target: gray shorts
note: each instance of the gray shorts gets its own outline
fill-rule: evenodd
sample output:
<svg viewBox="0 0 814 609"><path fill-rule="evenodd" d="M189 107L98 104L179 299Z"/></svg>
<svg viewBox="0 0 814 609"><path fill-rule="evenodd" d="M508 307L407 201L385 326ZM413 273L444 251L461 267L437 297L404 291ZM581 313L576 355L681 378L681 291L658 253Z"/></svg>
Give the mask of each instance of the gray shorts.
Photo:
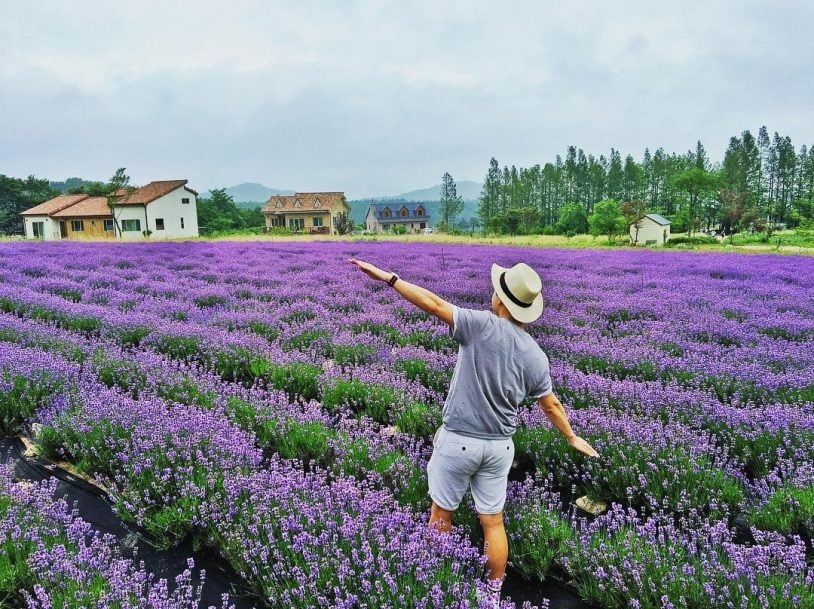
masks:
<svg viewBox="0 0 814 609"><path fill-rule="evenodd" d="M447 430L442 426L436 433L433 440L433 450L427 469L430 497L440 507L448 511L453 511L457 509L467 488L471 489L476 509L479 514L496 514L502 511L505 504L508 475L514 458L515 448L511 438L492 440L469 437Z"/></svg>

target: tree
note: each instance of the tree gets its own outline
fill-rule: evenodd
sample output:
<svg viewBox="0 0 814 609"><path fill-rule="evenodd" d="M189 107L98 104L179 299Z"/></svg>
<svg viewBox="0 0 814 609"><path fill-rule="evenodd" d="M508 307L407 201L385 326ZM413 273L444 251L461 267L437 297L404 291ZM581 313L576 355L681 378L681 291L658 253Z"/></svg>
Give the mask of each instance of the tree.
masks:
<svg viewBox="0 0 814 609"><path fill-rule="evenodd" d="M618 203L612 199L607 199L600 202L595 205L594 212L588 219L591 234L595 236L602 235L608 235L608 243L611 243L612 237L619 234L624 231L626 226L625 219L622 215Z"/></svg>
<svg viewBox="0 0 814 609"><path fill-rule="evenodd" d="M457 195L456 185L451 175L446 171L442 178L441 197L439 203L440 210L444 227L448 230L453 224L455 219L463 210L464 204L462 198Z"/></svg>
<svg viewBox="0 0 814 609"><path fill-rule="evenodd" d="M646 209L643 201L635 198L635 200L623 202L620 207L620 211L625 220L626 226L634 226L634 236L631 241L634 243L638 242L638 234L642 224L642 220L645 214Z"/></svg>
<svg viewBox="0 0 814 609"><path fill-rule="evenodd" d="M468 224L470 231L470 235L471 237L480 225L480 221L475 217L471 217L468 222Z"/></svg>
<svg viewBox="0 0 814 609"><path fill-rule="evenodd" d="M47 179L40 179L30 176L24 180L7 176L0 174L0 234L9 235L18 235L23 233L23 223L20 213L32 207L57 196L59 192L53 189Z"/></svg>
<svg viewBox="0 0 814 609"><path fill-rule="evenodd" d="M624 172L620 153L616 149L611 149L610 164L607 175L607 193L609 197L615 200L623 199L624 193Z"/></svg>
<svg viewBox="0 0 814 609"><path fill-rule="evenodd" d="M570 236L587 233L589 228L587 216L582 206L578 204L572 203L563 206L560 211L560 215L556 227L558 233Z"/></svg>
<svg viewBox="0 0 814 609"><path fill-rule="evenodd" d="M115 229L114 235L121 235L122 233L115 211L114 205L116 200L120 198L123 190L128 188L130 182L130 178L125 172L127 168L118 168L114 173L105 189L103 196L106 196L108 208L110 209ZM145 226L145 230L149 230L148 227Z"/></svg>
<svg viewBox="0 0 814 609"><path fill-rule="evenodd" d="M211 189L209 198L199 199L197 203L198 223L201 230L204 234L211 234L216 232L231 231L246 227L244 216L231 195L226 192L225 188Z"/></svg>
<svg viewBox="0 0 814 609"><path fill-rule="evenodd" d="M349 234L353 231L354 227L353 221L351 220L346 212L341 212L343 213L338 214L335 227L338 234L342 235Z"/></svg>
<svg viewBox="0 0 814 609"><path fill-rule="evenodd" d="M497 220L500 195L500 171L498 162L494 157L490 159L489 168L483 185L478 207L478 214L481 224L489 230L498 231Z"/></svg>
<svg viewBox="0 0 814 609"><path fill-rule="evenodd" d="M675 176L672 181L673 186L687 193L689 200L688 210L689 214L688 235L691 235L695 224L695 217L699 200L707 196L716 189L719 183L719 179L717 175L697 167L693 167L690 169L686 170Z"/></svg>

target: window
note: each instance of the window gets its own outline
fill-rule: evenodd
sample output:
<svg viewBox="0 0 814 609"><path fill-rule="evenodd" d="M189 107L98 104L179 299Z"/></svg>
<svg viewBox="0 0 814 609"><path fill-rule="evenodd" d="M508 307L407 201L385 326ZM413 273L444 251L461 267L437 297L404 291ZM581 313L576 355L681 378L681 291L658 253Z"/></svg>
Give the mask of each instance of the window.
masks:
<svg viewBox="0 0 814 609"><path fill-rule="evenodd" d="M426 224L425 222L421 222L420 224L420 228L422 229L426 228Z"/></svg>
<svg viewBox="0 0 814 609"><path fill-rule="evenodd" d="M114 221L111 219L105 219L103 229L104 227L104 231L111 232L114 230Z"/></svg>
<svg viewBox="0 0 814 609"><path fill-rule="evenodd" d="M72 220L71 223L71 228L72 232L83 232L84 230L84 225L83 220Z"/></svg>
<svg viewBox="0 0 814 609"><path fill-rule="evenodd" d="M417 208L416 213L417 216L422 216L424 215L424 211L423 208L419 208L421 207Z"/></svg>
<svg viewBox="0 0 814 609"><path fill-rule="evenodd" d="M156 230L165 230L164 218L156 218L155 221L155 226Z"/></svg>
<svg viewBox="0 0 814 609"><path fill-rule="evenodd" d="M127 219L122 221L122 232L139 232L141 231L139 219Z"/></svg>
<svg viewBox="0 0 814 609"><path fill-rule="evenodd" d="M184 219L182 216L180 219L180 223L181 229L184 229L185 227Z"/></svg>
<svg viewBox="0 0 814 609"><path fill-rule="evenodd" d="M190 203L190 199L188 198L182 198L181 200L182 204L188 204Z"/></svg>
<svg viewBox="0 0 814 609"><path fill-rule="evenodd" d="M382 216L386 218L387 218L391 217L391 213L389 209L385 209L384 211L383 209Z"/></svg>
<svg viewBox="0 0 814 609"><path fill-rule="evenodd" d="M304 218L289 218L289 228L296 231L304 229Z"/></svg>
<svg viewBox="0 0 814 609"><path fill-rule="evenodd" d="M400 211L400 215L403 217L407 217L409 212L408 211L406 208L402 208Z"/></svg>
<svg viewBox="0 0 814 609"><path fill-rule="evenodd" d="M41 222L32 222L32 229L34 238L38 238L40 239L44 238L44 222L40 221Z"/></svg>
<svg viewBox="0 0 814 609"><path fill-rule="evenodd" d="M95 226L95 220L93 220L92 219L91 224L92 227Z"/></svg>
<svg viewBox="0 0 814 609"><path fill-rule="evenodd" d="M323 225L323 221L322 217L318 216L312 218L312 223L314 227L322 227Z"/></svg>

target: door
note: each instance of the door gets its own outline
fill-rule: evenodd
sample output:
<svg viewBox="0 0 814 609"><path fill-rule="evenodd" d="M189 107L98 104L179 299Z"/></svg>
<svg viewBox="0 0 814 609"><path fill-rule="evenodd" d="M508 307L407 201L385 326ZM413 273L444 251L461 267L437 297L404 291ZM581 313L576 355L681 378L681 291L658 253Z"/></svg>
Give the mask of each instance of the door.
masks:
<svg viewBox="0 0 814 609"><path fill-rule="evenodd" d="M62 220L60 222L60 235L63 239L67 238L67 232L66 221Z"/></svg>

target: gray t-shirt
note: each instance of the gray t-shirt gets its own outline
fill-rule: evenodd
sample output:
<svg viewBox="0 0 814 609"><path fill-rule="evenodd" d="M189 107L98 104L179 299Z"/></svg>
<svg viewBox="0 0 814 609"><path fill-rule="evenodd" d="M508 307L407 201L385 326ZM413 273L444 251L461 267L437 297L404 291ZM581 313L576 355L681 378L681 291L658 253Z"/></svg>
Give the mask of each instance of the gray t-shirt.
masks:
<svg viewBox="0 0 814 609"><path fill-rule="evenodd" d="M468 309L453 305L453 324L450 329L451 336L460 343L458 357L442 413L443 424L446 429L467 436L486 439L503 439L513 435L516 428L516 415L519 404L528 396L536 399L552 392L548 358L534 339L510 320L501 318L489 311Z"/></svg>

